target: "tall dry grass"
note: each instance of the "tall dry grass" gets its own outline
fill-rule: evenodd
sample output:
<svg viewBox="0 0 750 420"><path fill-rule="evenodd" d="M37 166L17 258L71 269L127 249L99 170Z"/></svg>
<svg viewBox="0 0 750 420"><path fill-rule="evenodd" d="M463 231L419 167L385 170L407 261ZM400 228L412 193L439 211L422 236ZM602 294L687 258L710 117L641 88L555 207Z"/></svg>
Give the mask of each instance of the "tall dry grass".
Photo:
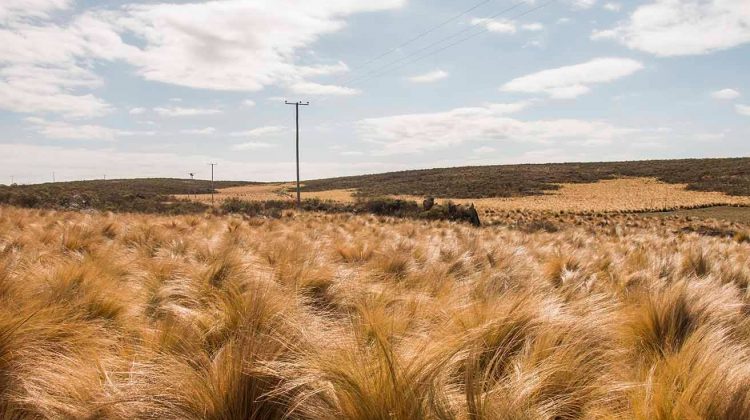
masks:
<svg viewBox="0 0 750 420"><path fill-rule="evenodd" d="M676 221L599 217L569 220L558 232L531 232L498 227L479 229L443 222L423 222L341 215L293 215L277 220L206 216L165 217L130 215L63 213L0 208L0 417L6 419L45 418L302 419L571 419L588 418L621 419L750 419L750 243L688 232Z"/></svg>

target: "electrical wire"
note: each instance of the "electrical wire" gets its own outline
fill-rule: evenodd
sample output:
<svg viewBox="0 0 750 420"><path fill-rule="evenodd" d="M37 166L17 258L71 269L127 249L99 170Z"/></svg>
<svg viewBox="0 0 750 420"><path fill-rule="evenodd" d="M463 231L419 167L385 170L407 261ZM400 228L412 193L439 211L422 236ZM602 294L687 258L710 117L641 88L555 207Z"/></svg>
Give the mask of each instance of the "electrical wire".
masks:
<svg viewBox="0 0 750 420"><path fill-rule="evenodd" d="M483 30L473 33L454 42L422 55L418 53L440 44L448 39L453 39L457 35L468 32L468 29L445 38L426 47L419 50L415 53L382 67L375 71L369 73L364 77L360 77L353 79L348 82L349 85L361 84L370 80L381 77L386 74L440 53L446 50L476 37L490 32L489 28L484 28ZM551 0L517 15L512 17L512 19L517 19L524 16L546 7L555 2L557 0ZM511 8L485 19L493 19L512 9ZM404 62L403 61L410 58L414 59ZM514 9L520 5L518 4L513 7ZM400 64L394 67L390 67L395 64Z"/></svg>
<svg viewBox="0 0 750 420"><path fill-rule="evenodd" d="M380 72L384 69L407 60L419 54L443 43L451 40L475 29L475 26L470 26L457 32L429 44L414 51L407 55L378 68L363 75L355 76L342 82L337 82L340 84L350 84L361 79L367 79L369 76ZM523 0L494 14L481 19L486 20L494 19L514 10L528 2Z"/></svg>

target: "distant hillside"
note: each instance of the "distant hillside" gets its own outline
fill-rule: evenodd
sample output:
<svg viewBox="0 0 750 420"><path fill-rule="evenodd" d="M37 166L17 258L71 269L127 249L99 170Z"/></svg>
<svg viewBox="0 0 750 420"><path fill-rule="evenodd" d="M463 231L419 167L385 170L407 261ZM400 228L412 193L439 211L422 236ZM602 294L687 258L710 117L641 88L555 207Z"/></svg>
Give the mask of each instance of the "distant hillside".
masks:
<svg viewBox="0 0 750 420"><path fill-rule="evenodd" d="M149 179L102 180L66 182L11 186L0 186L0 204L6 204L36 208L77 209L91 208L100 210L138 212L173 213L185 213L203 211L207 206L198 203L175 201L170 196L176 194L211 194L211 181L155 178ZM222 181L215 181L215 189L252 184L248 182Z"/></svg>
<svg viewBox="0 0 750 420"><path fill-rule="evenodd" d="M512 197L544 194L544 190L555 190L558 183L587 183L622 177L653 177L667 183L686 184L691 190L724 192L731 195L750 196L750 158L732 158L728 159L697 159L594 163L532 164L520 165L482 166L406 171L380 174L305 181L305 191L320 191L336 189L359 189L361 195L368 196L396 195L400 194L456 198Z"/></svg>

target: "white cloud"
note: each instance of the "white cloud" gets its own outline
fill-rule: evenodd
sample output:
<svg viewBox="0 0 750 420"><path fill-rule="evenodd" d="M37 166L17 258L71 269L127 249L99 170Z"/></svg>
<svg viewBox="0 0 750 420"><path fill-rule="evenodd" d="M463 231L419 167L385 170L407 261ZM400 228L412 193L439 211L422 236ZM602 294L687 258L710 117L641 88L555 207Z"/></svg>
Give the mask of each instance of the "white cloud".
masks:
<svg viewBox="0 0 750 420"><path fill-rule="evenodd" d="M172 107L158 107L153 110L159 115L165 117L178 117L201 116L221 114L223 111L219 109L211 108L194 108Z"/></svg>
<svg viewBox="0 0 750 420"><path fill-rule="evenodd" d="M181 130L182 135L183 134L190 135L210 135L215 133L216 129L213 127L204 127L206 128L196 129L187 129Z"/></svg>
<svg viewBox="0 0 750 420"><path fill-rule="evenodd" d="M490 140L543 143L552 143L564 141L581 145L608 144L615 141L627 140L639 130L614 126L606 122L564 119L525 121L509 117L508 114L524 109L528 104L524 103L515 104L491 104L480 107L459 108L444 112L400 115L362 120L357 123L357 131L364 140L382 146L378 154L391 155L443 149L460 145L470 141L486 141Z"/></svg>
<svg viewBox="0 0 750 420"><path fill-rule="evenodd" d="M296 94L307 95L321 95L344 96L350 96L360 94L361 90L341 86L329 85L325 85L312 82L298 82L289 86L290 91Z"/></svg>
<svg viewBox="0 0 750 420"><path fill-rule="evenodd" d="M52 22L52 12L72 7L73 1L39 0L4 0L0 10L0 66L0 108L16 112L29 113L57 113L70 118L96 117L110 112L113 108L101 99L88 92L100 86L102 82L92 71L92 61L96 59L112 59L134 49L121 42L119 38L106 24L94 19L87 13L73 17L67 26Z"/></svg>
<svg viewBox="0 0 750 420"><path fill-rule="evenodd" d="M717 90L719 91L712 92L711 96L716 99L723 100L732 100L740 97L741 96L740 92L736 91L737 90L726 88L728 89Z"/></svg>
<svg viewBox="0 0 750 420"><path fill-rule="evenodd" d="M485 27L489 32L498 33L509 34L513 34L517 32L516 24L512 21L507 19L496 19L476 18L471 20L471 25L480 25Z"/></svg>
<svg viewBox="0 0 750 420"><path fill-rule="evenodd" d="M442 70L439 69L423 74L411 77L408 80L414 83L431 83L439 81L446 78L450 75Z"/></svg>
<svg viewBox="0 0 750 420"><path fill-rule="evenodd" d="M737 104L735 108L738 114L746 116L750 116L750 107L749 105L745 105Z"/></svg>
<svg viewBox="0 0 750 420"><path fill-rule="evenodd" d="M638 7L626 21L620 23L613 29L593 32L592 39L614 39L627 47L660 56L676 56L705 54L738 46L750 42L750 5L747 0L655 0L648 4Z"/></svg>
<svg viewBox="0 0 750 420"><path fill-rule="evenodd" d="M248 107L252 107L256 106L256 102L252 100L248 99L243 101L242 100L242 105Z"/></svg>
<svg viewBox="0 0 750 420"><path fill-rule="evenodd" d="M72 4L72 0L4 0L0 5L0 23L10 21L21 18L48 18L51 12L67 9Z"/></svg>
<svg viewBox="0 0 750 420"><path fill-rule="evenodd" d="M540 23L536 22L533 23L525 24L521 26L521 30L536 32L541 31L544 29L544 25Z"/></svg>
<svg viewBox="0 0 750 420"><path fill-rule="evenodd" d="M263 142L248 142L246 143L236 144L231 147L232 150L238 151L255 150L266 149L278 147L274 144Z"/></svg>
<svg viewBox="0 0 750 420"><path fill-rule="evenodd" d="M297 66L296 70L300 76L304 77L319 76L324 76L328 75L344 73L349 71L349 67L343 62L338 62L338 63L331 65L322 64L310 66Z"/></svg>
<svg viewBox="0 0 750 420"><path fill-rule="evenodd" d="M482 26L489 32L505 34L513 34L517 33L519 29L524 31L537 32L544 29L544 25L537 22L528 23L519 25L518 22L508 19L502 19L475 18L470 21L471 25Z"/></svg>
<svg viewBox="0 0 750 420"><path fill-rule="evenodd" d="M68 140L85 140L114 141L117 137L124 136L151 136L157 134L154 132L138 132L115 129L98 125L80 124L72 124L67 122L51 121L36 117L29 117L24 120L32 125L32 128L46 138Z"/></svg>
<svg viewBox="0 0 750 420"><path fill-rule="evenodd" d="M132 115L141 115L145 113L147 111L146 108L140 107L134 107L129 110L129 114Z"/></svg>
<svg viewBox="0 0 750 420"><path fill-rule="evenodd" d="M590 85L610 82L630 75L642 69L643 65L639 62L631 59L621 58L599 58L584 63L552 69L542 71L514 79L502 86L502 90L508 92L545 93L554 98L574 98L590 91Z"/></svg>
<svg viewBox="0 0 750 420"><path fill-rule="evenodd" d="M495 152L496 150L495 148L487 146L481 146L483 147L476 148L472 150L475 154L486 154Z"/></svg>
<svg viewBox="0 0 750 420"><path fill-rule="evenodd" d="M100 84L99 79L87 70L75 66L59 67L42 67L22 64L18 65L13 64L5 67L0 67L0 108L21 113L58 113L69 118L77 118L101 116L111 112L112 107L104 101L90 94L75 94L76 90L82 88L93 88ZM2 43L2 33L0 33L0 43ZM0 58L0 66L4 60Z"/></svg>
<svg viewBox="0 0 750 420"><path fill-rule="evenodd" d="M268 85L294 85L307 83L306 77L335 74L347 70L346 64L302 66L295 62L298 50L309 47L323 35L338 31L345 26L344 18L352 14L398 8L404 4L406 0L386 0L375 2L364 0L337 0L322 2L303 2L292 0L220 0L182 4L142 4L126 6L123 11L100 13L99 17L109 23L121 33L129 33L141 39L146 45L137 52L124 58L137 67L144 79L197 88L238 91L257 91Z"/></svg>
<svg viewBox="0 0 750 420"><path fill-rule="evenodd" d="M358 156L363 156L364 154L364 152L358 151L343 151L339 153L342 156L351 156L349 157Z"/></svg>
<svg viewBox="0 0 750 420"><path fill-rule="evenodd" d="M581 9L588 9L594 6L597 2L597 0L566 0L570 3L576 8Z"/></svg>
<svg viewBox="0 0 750 420"><path fill-rule="evenodd" d="M74 125L63 122L53 122L34 117L30 117L25 120L32 124L34 129L46 138L55 139L78 140L90 140L113 141L117 135L117 130L97 125Z"/></svg>
<svg viewBox="0 0 750 420"><path fill-rule="evenodd" d="M619 12L622 8L622 4L613 2L609 2L605 4L604 3L603 8L606 10L613 12Z"/></svg>
<svg viewBox="0 0 750 420"><path fill-rule="evenodd" d="M189 3L131 4L116 8L96 8L77 14L71 10L75 0L1 0L0 12L0 109L26 113L54 113L73 118L96 117L111 112L113 107L91 93L103 83L91 70L98 62L126 62L145 79L194 88L239 91L255 91L271 85L290 88L295 92L318 95L351 95L359 92L353 89L317 84L306 79L348 71L348 66L342 62L331 64L301 64L297 62L300 51L308 48L322 36L338 31L345 26L347 16L359 13L400 8L406 0L387 0L376 2L361 0L335 0L322 3L291 0L223 0Z"/></svg>
<svg viewBox="0 0 750 420"><path fill-rule="evenodd" d="M592 148L637 148L647 144L661 143L675 134L660 128L635 128L619 126L606 121L573 119L522 120L508 115L515 106L490 104L482 107L459 108L443 112L389 116L362 120L357 123L357 130L363 139L380 147L371 155L399 155L447 149L460 150L468 143L483 143L481 147L471 150L475 153L491 153L493 149L499 149L501 144L513 142L538 148L579 151L590 159ZM560 161L553 156L546 161ZM498 146L486 144L494 141Z"/></svg>
<svg viewBox="0 0 750 420"><path fill-rule="evenodd" d="M230 133L230 136L235 137L256 137L271 136L280 134L286 131L288 129L283 126L265 126L263 127L259 127L251 130L234 132Z"/></svg>

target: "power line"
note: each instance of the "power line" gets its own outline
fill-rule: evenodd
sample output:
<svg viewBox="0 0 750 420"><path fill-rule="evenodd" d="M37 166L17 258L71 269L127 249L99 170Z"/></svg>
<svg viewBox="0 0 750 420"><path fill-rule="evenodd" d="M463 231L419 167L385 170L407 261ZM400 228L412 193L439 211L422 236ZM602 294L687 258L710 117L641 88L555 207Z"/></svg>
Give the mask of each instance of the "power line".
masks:
<svg viewBox="0 0 750 420"><path fill-rule="evenodd" d="M430 28L410 39L370 59L351 70L356 71L363 68L376 61L412 43L441 28L467 14L475 10L485 4L494 0L483 0L471 7L437 25Z"/></svg>
<svg viewBox="0 0 750 420"><path fill-rule="evenodd" d="M407 55L389 63L363 75L356 76L342 83L349 84L360 80L368 78L368 76L379 73L381 71L391 66L402 62L421 53L445 42L453 39L476 28L474 26L470 26L461 30L446 37L440 39L425 46L418 49ZM503 15L527 3L527 1L520 1L490 16L483 18L485 20L494 19Z"/></svg>
<svg viewBox="0 0 750 420"><path fill-rule="evenodd" d="M381 68L382 71L369 73L367 77L356 78L348 83L362 83L382 76L390 72L401 68L410 64L412 64L439 53L490 31L487 27L480 31L473 33L454 42L403 63L395 67L389 68L392 64L397 64L406 59L414 57L419 54L412 54L400 60L394 62ZM543 4L533 8L511 18L516 19L548 6L557 0L551 0ZM446 38L418 51L419 52L441 43L445 40L451 38L461 33L458 33ZM498 16L496 15L485 19L491 19ZM469 31L465 30L460 32L462 33Z"/></svg>
<svg viewBox="0 0 750 420"><path fill-rule="evenodd" d="M400 64L404 60L417 56L419 52L426 50L456 36L474 29L473 27L464 30L451 36L447 37L404 58L381 68L382 71L371 73L369 77L359 78L355 81L360 84L366 81L380 77L390 72L401 68L442 52L452 47L489 32L491 31L486 27L478 32L473 33L454 42L405 62ZM528 10L510 19L517 19L547 6L557 0L551 0L546 3ZM500 13L484 19L493 19L504 13L517 7L526 2L522 2ZM399 64L394 67L390 67L394 64Z"/></svg>

